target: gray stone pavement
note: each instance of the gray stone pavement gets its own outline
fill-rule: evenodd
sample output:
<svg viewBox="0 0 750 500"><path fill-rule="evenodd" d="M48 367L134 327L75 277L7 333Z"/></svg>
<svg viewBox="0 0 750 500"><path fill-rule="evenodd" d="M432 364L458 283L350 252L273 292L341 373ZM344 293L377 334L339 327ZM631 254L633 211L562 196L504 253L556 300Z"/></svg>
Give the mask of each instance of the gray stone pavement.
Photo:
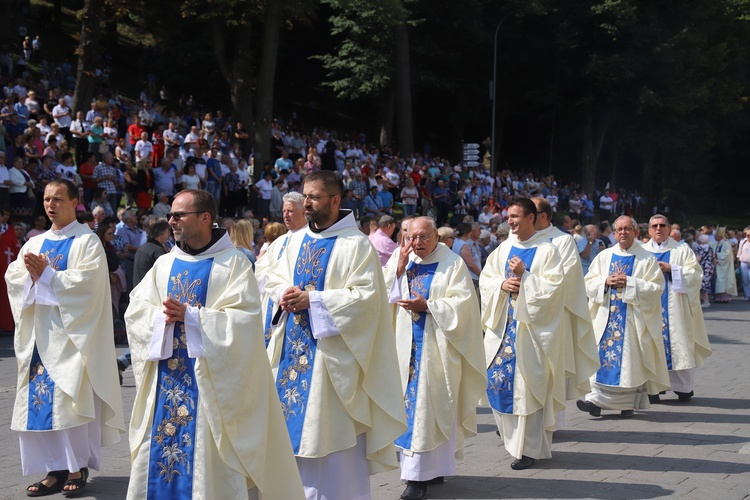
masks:
<svg viewBox="0 0 750 500"><path fill-rule="evenodd" d="M487 408L478 408L479 434L468 441L463 463L459 464L456 477L447 479L444 485L430 487L426 498L455 499L549 498L645 499L671 497L703 499L750 499L750 331L750 304L736 300L729 304L714 306L704 313L714 353L697 375L696 395L689 404L677 403L673 393L662 396L664 403L639 412L631 419L620 419L616 412L606 412L598 419L576 410L574 402L568 402L565 427L554 434L553 459L537 462L536 467L523 471L510 470L511 460L495 432L494 419ZM0 476L0 499L25 499L24 487L41 478L21 476L17 436L9 428L15 393L16 368L11 337L2 337L0 341L0 463L3 472ZM125 497L129 474L129 455L127 442L124 438L118 445L103 448L103 471L94 471L85 495L78 498L121 499ZM371 476L373 500L397 500L405 487L400 483L398 470ZM132 372L127 370L122 393L127 421L135 393Z"/></svg>

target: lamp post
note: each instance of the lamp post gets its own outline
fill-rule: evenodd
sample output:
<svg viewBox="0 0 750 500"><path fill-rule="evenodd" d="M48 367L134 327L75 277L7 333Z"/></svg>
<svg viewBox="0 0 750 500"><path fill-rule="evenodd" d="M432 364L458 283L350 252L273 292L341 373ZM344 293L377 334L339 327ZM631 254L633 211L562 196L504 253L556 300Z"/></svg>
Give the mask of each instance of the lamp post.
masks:
<svg viewBox="0 0 750 500"><path fill-rule="evenodd" d="M495 173L495 159L496 161L495 151L496 135L495 137L496 113L496 88L497 66L497 45L499 30L505 20L518 11L517 9L508 13L499 21L494 34L493 76L491 86L492 110L491 141L491 172Z"/></svg>

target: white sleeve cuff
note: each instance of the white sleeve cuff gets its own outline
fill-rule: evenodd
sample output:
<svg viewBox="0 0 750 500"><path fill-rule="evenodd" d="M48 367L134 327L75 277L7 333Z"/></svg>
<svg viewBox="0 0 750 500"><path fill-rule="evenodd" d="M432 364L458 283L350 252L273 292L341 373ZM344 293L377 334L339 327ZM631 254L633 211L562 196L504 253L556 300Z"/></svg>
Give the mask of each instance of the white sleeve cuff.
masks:
<svg viewBox="0 0 750 500"><path fill-rule="evenodd" d="M157 361L171 357L173 352L174 323L166 324L166 316L162 310L156 313L150 346L147 358L148 361Z"/></svg>
<svg viewBox="0 0 750 500"><path fill-rule="evenodd" d="M262 296L265 292L266 276L264 275L262 279L258 281L258 284L259 292Z"/></svg>
<svg viewBox="0 0 750 500"><path fill-rule="evenodd" d="M58 302L52 283L52 279L56 273L51 266L47 266L38 280L36 284L36 302L38 305L57 306Z"/></svg>
<svg viewBox="0 0 750 500"><path fill-rule="evenodd" d="M627 282L624 293L623 298L624 303L635 303L637 295L636 292L636 278L631 276L627 276Z"/></svg>
<svg viewBox="0 0 750 500"><path fill-rule="evenodd" d="M200 310L196 307L188 305L186 311L184 320L188 355L191 358L205 358L205 352L203 347L200 323Z"/></svg>
<svg viewBox="0 0 750 500"><path fill-rule="evenodd" d="M671 268L672 287L672 291L676 293L683 293L687 295L688 291L683 280L681 270L681 266L677 265L672 265Z"/></svg>
<svg viewBox="0 0 750 500"><path fill-rule="evenodd" d="M340 335L340 332L336 326L330 313L326 307L322 299L322 295L320 291L309 291L309 297L310 307L309 312L313 337L317 339Z"/></svg>
<svg viewBox="0 0 750 500"><path fill-rule="evenodd" d="M402 287L403 281L405 278L405 273L399 278L394 279L388 296L390 304L393 304L402 299L401 289Z"/></svg>
<svg viewBox="0 0 750 500"><path fill-rule="evenodd" d="M606 280L598 287L595 299L595 303L602 304L605 302L605 297L607 289L606 282Z"/></svg>

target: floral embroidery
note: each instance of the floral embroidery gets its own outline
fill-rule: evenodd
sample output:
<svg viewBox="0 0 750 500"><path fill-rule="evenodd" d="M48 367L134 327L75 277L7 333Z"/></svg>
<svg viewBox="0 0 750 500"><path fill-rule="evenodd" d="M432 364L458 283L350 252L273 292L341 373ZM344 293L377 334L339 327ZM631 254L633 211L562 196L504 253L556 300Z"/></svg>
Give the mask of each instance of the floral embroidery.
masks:
<svg viewBox="0 0 750 500"><path fill-rule="evenodd" d="M161 460L157 462L160 476L164 476L166 482L171 482L175 476L181 475L179 466L185 467L185 473L190 474L189 456L182 447L192 447L190 434L182 431L195 418L193 414L196 406L189 392L193 382L186 365L187 349L184 324L179 324L180 331L184 333L175 338L176 349L173 356L166 361L168 372L163 375L159 385L159 401L167 404L162 405L166 411L166 415L157 426L153 441L162 447Z"/></svg>
<svg viewBox="0 0 750 500"><path fill-rule="evenodd" d="M292 328L288 331L286 340L290 351L290 364L282 370L282 374L278 381L278 385L284 388L281 405L284 418L288 420L291 415L301 415L304 411L304 406L309 388L308 381L304 380L299 385L295 384L300 374L306 374L312 366L311 362L314 358L314 351L309 347L312 340L307 311L302 311L297 313L293 313ZM301 389L305 397L299 392Z"/></svg>
<svg viewBox="0 0 750 500"><path fill-rule="evenodd" d="M34 394L29 404L38 411L43 407L48 405L52 406L52 393L51 389L55 386L51 386L47 383L51 380L46 373L45 367L40 360L30 369L30 380L34 385L33 390Z"/></svg>
<svg viewBox="0 0 750 500"><path fill-rule="evenodd" d="M624 290L612 288L609 291L609 314L605 330L599 343L600 368L597 372L596 381L601 384L619 386L620 380L628 305L624 301ZM635 257L633 256L623 256L613 255L610 264L610 274L623 273L630 277Z"/></svg>

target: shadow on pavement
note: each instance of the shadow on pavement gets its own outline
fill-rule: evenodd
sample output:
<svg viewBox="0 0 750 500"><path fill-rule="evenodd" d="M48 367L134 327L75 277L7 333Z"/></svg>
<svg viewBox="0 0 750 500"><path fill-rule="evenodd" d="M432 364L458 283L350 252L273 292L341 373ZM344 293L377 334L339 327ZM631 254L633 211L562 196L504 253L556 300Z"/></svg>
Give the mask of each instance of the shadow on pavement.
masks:
<svg viewBox="0 0 750 500"><path fill-rule="evenodd" d="M563 451L554 451L553 459L538 462L535 467L541 469L554 469L617 470L636 470L652 472L664 472L673 471L694 472L699 470L701 474L717 473L722 474L744 474L750 472L750 464L713 460L685 458L672 458L664 456L651 456L616 454L592 453L577 451L573 452ZM611 447L611 442L606 445Z"/></svg>
<svg viewBox="0 0 750 500"><path fill-rule="evenodd" d="M564 480L558 479L543 479L523 477L503 477L459 476L448 480L441 486L429 486L425 498L442 499L489 499L522 498L582 498L589 497L603 499L640 498L645 499L669 496L673 491L659 486L650 484Z"/></svg>
<svg viewBox="0 0 750 500"><path fill-rule="evenodd" d="M0 358L15 358L14 343L14 339L13 335L4 335L0 337Z"/></svg>
<svg viewBox="0 0 750 500"><path fill-rule="evenodd" d="M667 445L685 445L689 446L706 445L714 446L718 443L726 444L747 443L749 438L735 435L703 434L692 432L678 433L668 432L624 431L562 430L555 431L553 443L572 442L601 443L645 443Z"/></svg>

